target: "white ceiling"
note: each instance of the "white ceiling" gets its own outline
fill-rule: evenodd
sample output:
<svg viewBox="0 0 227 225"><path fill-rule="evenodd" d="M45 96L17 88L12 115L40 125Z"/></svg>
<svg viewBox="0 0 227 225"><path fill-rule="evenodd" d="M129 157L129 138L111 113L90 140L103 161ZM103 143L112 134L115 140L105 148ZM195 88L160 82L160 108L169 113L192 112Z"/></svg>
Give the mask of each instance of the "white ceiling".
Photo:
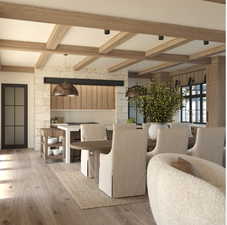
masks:
<svg viewBox="0 0 227 225"><path fill-rule="evenodd" d="M158 36L156 35L155 35L137 34L132 38L126 42L118 46L117 49L133 50L142 51L146 51L160 44L162 44L174 38L166 37L165 35L164 40L158 40Z"/></svg>
<svg viewBox="0 0 227 225"><path fill-rule="evenodd" d="M162 72L174 72L174 71L188 68L192 67L192 66L196 64L186 63L185 64L181 64L167 69L162 70Z"/></svg>
<svg viewBox="0 0 227 225"><path fill-rule="evenodd" d="M36 63L40 54L38 53L31 52L15 51L5 50L1 50L0 55L1 59L1 63L4 65L19 66L34 66Z"/></svg>
<svg viewBox="0 0 227 225"><path fill-rule="evenodd" d="M61 43L63 44L76 45L88 46L99 47L119 32L117 31L111 31L109 35L104 35L104 31L100 29L96 29L79 27L72 27L64 38Z"/></svg>
<svg viewBox="0 0 227 225"><path fill-rule="evenodd" d="M58 9L70 10L84 12L129 18L152 21L162 22L176 24L186 25L191 26L225 30L225 8L223 4L218 4L201 0L173 0L169 1L157 0L123 0L97 0L93 1L89 0L69 0L65 1L59 0L47 0L43 1L31 0L0 0L3 2L7 2L32 5Z"/></svg>
<svg viewBox="0 0 227 225"><path fill-rule="evenodd" d="M106 58L102 57L98 59L92 63L87 66L86 68L90 68L95 69L99 68L100 69L105 70L114 65L122 62L125 59L115 58Z"/></svg>
<svg viewBox="0 0 227 225"><path fill-rule="evenodd" d="M163 62L157 61L151 60L153 61L149 60L145 60L141 62L130 66L123 69L125 71L131 71L138 72L147 68L159 65L160 64L165 63Z"/></svg>
<svg viewBox="0 0 227 225"><path fill-rule="evenodd" d="M4 19L0 18L0 39L6 39L15 40L26 41L45 42L47 41L54 27L54 24L43 23L39 23L35 22L18 20Z"/></svg>
<svg viewBox="0 0 227 225"><path fill-rule="evenodd" d="M63 67L72 67L86 57L87 56L71 55L65 56L62 54L53 54L48 61L46 65L48 67L56 67L56 65Z"/></svg>

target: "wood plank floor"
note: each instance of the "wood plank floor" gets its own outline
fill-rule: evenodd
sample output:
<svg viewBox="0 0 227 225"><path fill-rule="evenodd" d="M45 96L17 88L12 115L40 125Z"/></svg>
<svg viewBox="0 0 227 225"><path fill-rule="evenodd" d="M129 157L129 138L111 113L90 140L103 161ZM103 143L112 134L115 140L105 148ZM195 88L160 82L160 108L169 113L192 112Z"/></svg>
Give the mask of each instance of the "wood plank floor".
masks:
<svg viewBox="0 0 227 225"><path fill-rule="evenodd" d="M8 151L0 151L0 225L155 225L148 203L141 203L85 210L81 210L61 184L58 179L43 161L39 158L39 153L29 150L12 150Z"/></svg>

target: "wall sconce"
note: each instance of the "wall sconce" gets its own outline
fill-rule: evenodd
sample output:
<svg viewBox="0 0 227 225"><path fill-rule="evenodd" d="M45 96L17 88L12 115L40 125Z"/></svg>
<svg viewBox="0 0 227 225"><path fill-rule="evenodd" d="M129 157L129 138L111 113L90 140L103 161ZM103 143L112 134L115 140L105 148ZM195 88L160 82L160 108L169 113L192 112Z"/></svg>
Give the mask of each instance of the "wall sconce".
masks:
<svg viewBox="0 0 227 225"><path fill-rule="evenodd" d="M175 80L175 88L179 87L181 83L180 80Z"/></svg>
<svg viewBox="0 0 227 225"><path fill-rule="evenodd" d="M190 77L188 81L188 85L190 86L194 83L194 79Z"/></svg>

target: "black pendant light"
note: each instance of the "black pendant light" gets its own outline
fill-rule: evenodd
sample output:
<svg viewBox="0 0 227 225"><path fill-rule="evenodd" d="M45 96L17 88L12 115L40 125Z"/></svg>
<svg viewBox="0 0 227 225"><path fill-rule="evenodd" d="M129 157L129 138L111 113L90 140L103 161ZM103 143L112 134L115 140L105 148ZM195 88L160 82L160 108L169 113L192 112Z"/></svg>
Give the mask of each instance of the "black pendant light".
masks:
<svg viewBox="0 0 227 225"><path fill-rule="evenodd" d="M71 83L70 83L65 80L64 82L57 85L56 86L53 92L55 96L79 96L78 91L75 86ZM66 53L64 54L65 58L65 68L67 68L67 58L68 54Z"/></svg>

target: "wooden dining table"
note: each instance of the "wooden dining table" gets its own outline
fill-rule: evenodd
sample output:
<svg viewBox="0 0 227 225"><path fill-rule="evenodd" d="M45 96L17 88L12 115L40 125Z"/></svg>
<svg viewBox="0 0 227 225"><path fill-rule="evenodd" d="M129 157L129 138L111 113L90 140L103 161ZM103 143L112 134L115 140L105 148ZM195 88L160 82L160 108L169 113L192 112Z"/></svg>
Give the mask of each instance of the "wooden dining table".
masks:
<svg viewBox="0 0 227 225"><path fill-rule="evenodd" d="M98 183L99 177L99 166L100 154L108 154L111 150L112 144L112 140L101 140L97 141L90 141L76 142L72 142L70 147L74 150L80 150L84 149L88 150L92 157L88 157L90 158L88 159L93 158L93 160L89 160L89 169L88 173L90 178L94 178L96 182L97 183ZM150 139L148 139L148 146L147 151L151 151L155 148L156 144L156 140ZM194 147L193 146L195 142L195 138L190 136L188 144L188 148Z"/></svg>
<svg viewBox="0 0 227 225"><path fill-rule="evenodd" d="M88 160L89 168L88 175L90 178L94 178L97 184L98 184L99 178L99 164L100 154L108 154L111 150L112 145L112 141L110 140L102 140L98 141L91 141L75 142L71 143L71 149L78 150L80 150L85 149L89 151L89 154L93 157L89 157L89 162Z"/></svg>

